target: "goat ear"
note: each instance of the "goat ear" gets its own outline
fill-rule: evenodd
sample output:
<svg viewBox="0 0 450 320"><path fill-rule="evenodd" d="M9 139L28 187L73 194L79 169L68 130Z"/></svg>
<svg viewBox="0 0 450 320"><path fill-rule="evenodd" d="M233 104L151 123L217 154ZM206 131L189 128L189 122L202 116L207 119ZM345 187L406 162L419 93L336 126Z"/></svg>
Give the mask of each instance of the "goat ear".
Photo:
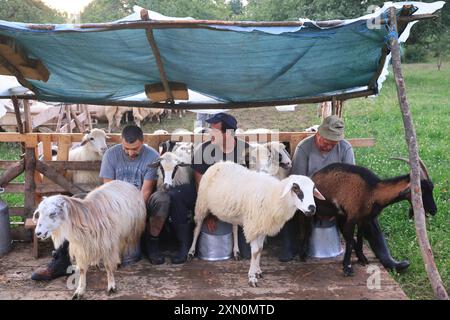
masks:
<svg viewBox="0 0 450 320"><path fill-rule="evenodd" d="M156 160L158 161L155 161L149 164L148 167L157 168L158 168L160 164L160 160Z"/></svg>
<svg viewBox="0 0 450 320"><path fill-rule="evenodd" d="M313 193L314 197L315 197L320 200L326 200L324 196L322 195L318 189L314 187Z"/></svg>
<svg viewBox="0 0 450 320"><path fill-rule="evenodd" d="M408 195L408 193L409 195L411 191L410 186L410 182L405 189L400 192L400 196L404 197Z"/></svg>
<svg viewBox="0 0 450 320"><path fill-rule="evenodd" d="M88 129L89 130L86 130L82 133L87 134L91 133L92 132Z"/></svg>

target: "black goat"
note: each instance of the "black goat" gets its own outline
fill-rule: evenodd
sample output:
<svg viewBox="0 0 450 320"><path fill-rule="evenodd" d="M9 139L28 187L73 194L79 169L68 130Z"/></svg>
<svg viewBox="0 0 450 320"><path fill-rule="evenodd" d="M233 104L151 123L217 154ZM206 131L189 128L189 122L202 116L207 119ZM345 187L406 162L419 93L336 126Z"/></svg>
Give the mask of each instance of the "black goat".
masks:
<svg viewBox="0 0 450 320"><path fill-rule="evenodd" d="M318 188L327 200L316 200L317 209L316 216L335 216L346 243L346 248L343 263L344 275L348 276L353 275L353 269L350 261L352 249L354 248L359 261L362 265L369 263L363 252L363 237L367 238L372 249L383 265L388 268L394 268L399 271L410 266L408 261L397 262L391 257L385 240L378 223L377 217L385 207L403 200L407 200L411 203L410 178L409 174L389 179L382 180L369 170L363 167L348 164L336 163L326 166L314 174L312 178ZM422 161L420 159L421 169L421 179L422 199L425 212L433 215L438 211L432 194L434 186ZM304 217L300 220L301 233L300 258L305 259L308 247L308 242L312 229L312 220ZM354 230L358 225L357 241L354 240ZM401 160L408 162L408 160L400 158L394 158Z"/></svg>

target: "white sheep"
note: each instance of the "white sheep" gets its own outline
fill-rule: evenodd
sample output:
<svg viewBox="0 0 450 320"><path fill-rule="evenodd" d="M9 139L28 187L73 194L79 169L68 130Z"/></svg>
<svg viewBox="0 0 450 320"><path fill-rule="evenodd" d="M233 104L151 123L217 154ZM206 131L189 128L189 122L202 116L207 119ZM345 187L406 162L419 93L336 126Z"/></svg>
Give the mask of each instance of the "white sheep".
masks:
<svg viewBox="0 0 450 320"><path fill-rule="evenodd" d="M292 175L281 181L267 174L251 171L241 165L230 162L219 162L210 167L203 176L200 182L195 209L195 218L196 226L194 232L194 239L187 258L191 260L195 254L196 242L199 235L204 218L210 213L216 216L221 220L232 224L242 226L247 241L251 246L251 263L248 275L250 286L257 286L257 278L261 277L260 258L264 240L267 235L272 236L276 235L287 221L292 218L296 210L300 210L307 216L314 215L316 206L313 197L324 200L320 192L316 189L312 180L306 176Z"/></svg>
<svg viewBox="0 0 450 320"><path fill-rule="evenodd" d="M33 216L34 222L39 214L35 231L37 238L46 239L52 236L55 246L59 244L66 238L69 242L69 251L72 261L76 261L79 272L78 286L72 298L80 299L86 291L86 273L89 265L98 265L103 261L107 274L107 292L112 293L116 291L114 272L121 261L121 256L131 248L136 248L145 226L146 209L144 201L139 190L131 184L123 181L115 180L105 184L89 193L84 200L61 195L52 196L45 199L40 203Z"/></svg>
<svg viewBox="0 0 450 320"><path fill-rule="evenodd" d="M83 137L80 146L70 150L68 157L69 161L94 161L101 160L104 153L107 149L106 139L108 138L105 132L100 129L87 130ZM98 171L77 170L72 172L72 181L76 184L85 184L98 185L101 183Z"/></svg>

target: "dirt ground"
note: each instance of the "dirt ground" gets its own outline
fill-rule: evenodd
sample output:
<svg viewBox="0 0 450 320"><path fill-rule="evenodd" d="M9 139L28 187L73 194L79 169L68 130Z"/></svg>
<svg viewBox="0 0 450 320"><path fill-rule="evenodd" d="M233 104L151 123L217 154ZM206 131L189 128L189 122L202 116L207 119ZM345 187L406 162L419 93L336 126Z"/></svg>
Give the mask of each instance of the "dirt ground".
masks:
<svg viewBox="0 0 450 320"><path fill-rule="evenodd" d="M355 277L344 277L341 266L342 256L332 259L310 259L306 262L293 261L286 263L279 263L276 256L277 243L273 242L267 245L261 260L261 266L264 275L257 288L250 287L246 281L250 260L236 261L231 260L216 262L208 262L197 259L182 265L172 265L167 258L166 263L158 266L151 265L145 258L135 264L118 270L115 274L118 292L110 296L106 295L106 274L103 269L91 268L88 273L86 299L185 299L189 300L244 299L354 299L358 300L387 299L407 299L406 295L383 267L375 260L369 249L365 248L371 265L365 267L355 264ZM41 244L42 257L38 259L32 258L30 243L14 243L14 248L10 253L0 259L0 299L70 299L74 290L67 287L71 279L64 277L48 282L35 282L30 279L31 274L35 268L46 264L50 259L50 248L48 243ZM374 268L380 270L379 288L372 279ZM368 283L374 285L369 288Z"/></svg>

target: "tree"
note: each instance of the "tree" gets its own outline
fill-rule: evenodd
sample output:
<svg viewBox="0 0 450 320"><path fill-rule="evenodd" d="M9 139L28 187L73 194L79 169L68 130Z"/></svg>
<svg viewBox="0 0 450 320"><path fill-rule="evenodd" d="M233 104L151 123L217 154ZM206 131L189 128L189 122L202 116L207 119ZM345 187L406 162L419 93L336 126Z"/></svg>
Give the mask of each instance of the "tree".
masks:
<svg viewBox="0 0 450 320"><path fill-rule="evenodd" d="M0 19L2 20L31 23L64 23L67 17L66 15L48 7L40 1L32 0L0 0Z"/></svg>
<svg viewBox="0 0 450 320"><path fill-rule="evenodd" d="M132 13L132 8L131 1L125 0L95 0L85 7L83 11L80 16L82 23L105 22L117 20L122 18Z"/></svg>

